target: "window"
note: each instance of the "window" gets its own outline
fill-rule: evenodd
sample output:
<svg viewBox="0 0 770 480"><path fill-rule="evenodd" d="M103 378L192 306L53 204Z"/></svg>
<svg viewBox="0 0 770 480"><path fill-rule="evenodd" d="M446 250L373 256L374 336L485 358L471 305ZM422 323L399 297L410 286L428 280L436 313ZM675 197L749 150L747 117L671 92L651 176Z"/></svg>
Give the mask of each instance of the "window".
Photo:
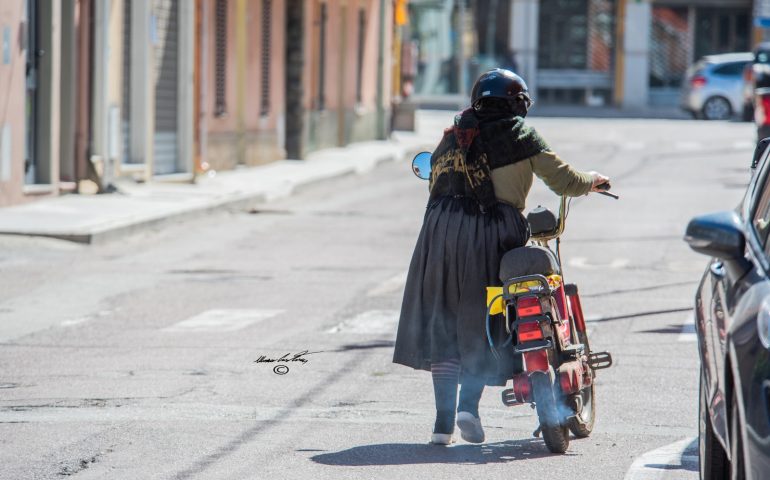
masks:
<svg viewBox="0 0 770 480"><path fill-rule="evenodd" d="M588 62L587 50L588 36L588 0L544 0L540 2L539 31L538 67L545 69L585 69Z"/></svg>
<svg viewBox="0 0 770 480"><path fill-rule="evenodd" d="M770 163L766 159L760 165L761 170L757 172L757 180L750 198L753 203L751 214L751 224L758 240L761 246L765 247L770 229Z"/></svg>
<svg viewBox="0 0 770 480"><path fill-rule="evenodd" d="M362 82L363 62L366 27L366 13L363 8L359 10L358 21L358 34L357 57L356 95L356 102L360 104L362 101Z"/></svg>
<svg viewBox="0 0 770 480"><path fill-rule="evenodd" d="M262 116L267 116L270 111L270 102L271 48L272 0L263 0L262 5L262 34L261 71L260 112Z"/></svg>
<svg viewBox="0 0 770 480"><path fill-rule="evenodd" d="M319 41L319 77L317 97L317 106L318 110L324 110L325 106L325 98L324 94L325 88L325 63L326 41L327 11L327 5L325 1L320 4L320 18Z"/></svg>
<svg viewBox="0 0 770 480"><path fill-rule="evenodd" d="M768 184L768 176L766 175L762 188L761 194L757 203L756 204L752 221L752 225L756 232L758 238L761 244L765 245L770 227L770 184Z"/></svg>
<svg viewBox="0 0 770 480"><path fill-rule="evenodd" d="M717 75L730 76L742 76L744 66L749 62L732 62L722 65L718 66L713 69L713 73Z"/></svg>
<svg viewBox="0 0 770 480"><path fill-rule="evenodd" d="M227 55L227 14L228 0L217 0L215 8L215 50L214 54L215 58L214 64L215 68L215 108L214 110L215 116L220 117L226 115L226 69L227 65L226 61Z"/></svg>

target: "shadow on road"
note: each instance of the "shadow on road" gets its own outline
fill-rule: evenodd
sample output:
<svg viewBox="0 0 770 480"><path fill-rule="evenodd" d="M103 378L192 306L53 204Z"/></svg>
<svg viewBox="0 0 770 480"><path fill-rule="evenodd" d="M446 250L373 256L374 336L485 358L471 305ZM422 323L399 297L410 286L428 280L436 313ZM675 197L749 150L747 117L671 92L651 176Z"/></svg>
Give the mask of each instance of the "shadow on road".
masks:
<svg viewBox="0 0 770 480"><path fill-rule="evenodd" d="M347 466L369 466L431 464L478 464L501 463L552 456L541 439L525 439L476 445L462 444L447 447L428 444L399 444L395 443L358 446L338 452L321 454L311 457L314 462L326 465Z"/></svg>
<svg viewBox="0 0 770 480"><path fill-rule="evenodd" d="M595 322L603 322L627 319L636 318L646 316L660 315L667 314L685 312L691 311L694 309L691 307L682 307L684 308L679 308L660 310L649 311L633 313L615 316L598 318L599 319L588 320L586 321Z"/></svg>
<svg viewBox="0 0 770 480"><path fill-rule="evenodd" d="M693 472L699 472L698 445L697 436L693 441L689 443L682 453L678 457L679 463L669 463L665 464L659 463L648 463L643 466L647 469L656 470L665 470L672 471L677 470Z"/></svg>

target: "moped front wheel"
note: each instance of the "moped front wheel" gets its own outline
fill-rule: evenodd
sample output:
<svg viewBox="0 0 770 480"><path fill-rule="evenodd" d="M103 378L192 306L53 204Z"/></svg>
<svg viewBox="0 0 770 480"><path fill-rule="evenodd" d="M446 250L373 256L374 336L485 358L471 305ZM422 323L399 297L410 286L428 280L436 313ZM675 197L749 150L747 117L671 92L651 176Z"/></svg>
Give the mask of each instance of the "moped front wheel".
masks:
<svg viewBox="0 0 770 480"><path fill-rule="evenodd" d="M553 453L565 453L569 445L569 429L568 425L562 422L554 392L553 382L550 375L543 372L532 373L530 378L533 389L535 399L536 409L540 423L543 439L548 449Z"/></svg>

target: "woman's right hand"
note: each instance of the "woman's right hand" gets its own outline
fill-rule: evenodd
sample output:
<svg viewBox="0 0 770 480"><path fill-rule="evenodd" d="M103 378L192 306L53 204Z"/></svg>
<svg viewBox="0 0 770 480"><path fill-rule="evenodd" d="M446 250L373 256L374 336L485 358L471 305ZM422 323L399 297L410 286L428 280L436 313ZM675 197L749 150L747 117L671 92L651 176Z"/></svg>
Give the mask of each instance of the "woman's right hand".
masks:
<svg viewBox="0 0 770 480"><path fill-rule="evenodd" d="M588 172L592 177L592 183L591 192L597 192L602 191L597 186L607 183L611 180L606 176L600 173L593 171Z"/></svg>

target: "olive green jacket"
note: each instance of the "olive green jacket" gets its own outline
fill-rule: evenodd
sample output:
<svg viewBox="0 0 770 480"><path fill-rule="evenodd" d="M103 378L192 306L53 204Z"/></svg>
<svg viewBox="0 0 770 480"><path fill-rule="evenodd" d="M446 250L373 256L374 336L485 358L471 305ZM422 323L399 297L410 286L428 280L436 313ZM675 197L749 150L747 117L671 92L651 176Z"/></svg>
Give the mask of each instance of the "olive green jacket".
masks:
<svg viewBox="0 0 770 480"><path fill-rule="evenodd" d="M557 154L551 151L544 151L526 159L501 167L492 170L491 175L497 200L510 204L520 210L524 210L526 198L531 188L533 181L533 174L538 176L552 191L559 195L578 196L587 194L591 189L593 180L590 174L576 170L559 158Z"/></svg>

